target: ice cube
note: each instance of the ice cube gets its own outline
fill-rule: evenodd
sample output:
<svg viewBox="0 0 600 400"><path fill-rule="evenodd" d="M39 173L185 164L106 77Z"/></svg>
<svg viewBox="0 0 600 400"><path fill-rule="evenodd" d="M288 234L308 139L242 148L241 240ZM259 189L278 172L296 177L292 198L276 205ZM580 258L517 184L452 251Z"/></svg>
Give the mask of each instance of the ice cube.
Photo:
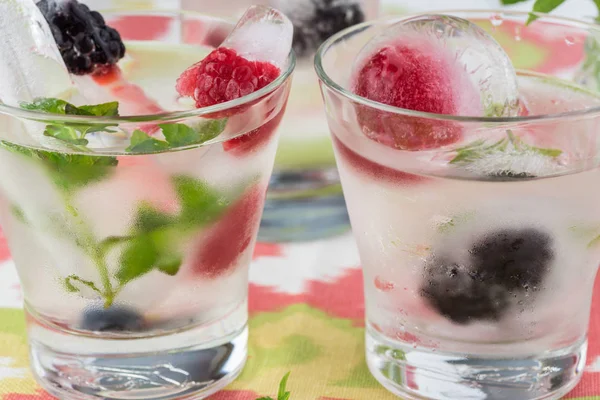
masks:
<svg viewBox="0 0 600 400"><path fill-rule="evenodd" d="M24 101L30 101L37 97L59 97L67 95L73 88L72 82L47 22L33 0L1 0L0 5L0 30L2 37L0 44L0 100L6 104L16 105Z"/></svg>
<svg viewBox="0 0 600 400"><path fill-rule="evenodd" d="M471 22L457 17L444 15L423 15L403 20L389 27L369 41L360 52L354 65L352 76L357 77L376 53L389 46L397 53L396 62L398 67L404 67L401 63L410 63L404 55L407 51L416 65L406 65L406 76L400 78L406 87L396 91L395 96L415 96L430 89L437 93L426 93L428 100L453 102L447 107L442 107L444 114L479 116L516 116L518 112L518 90L516 73L509 58L500 45L484 30ZM443 84L438 84L439 80L435 73L448 74ZM426 71L428 64L420 64L418 60L425 60L438 71ZM431 78L435 84L429 88L423 78ZM438 112L423 109L418 111ZM473 86L475 91L469 90L469 86ZM473 105L478 99L481 104Z"/></svg>
<svg viewBox="0 0 600 400"><path fill-rule="evenodd" d="M291 49L293 33L293 26L290 20L282 13L276 9L264 6L252 6L243 15L234 29L220 46L235 50L239 55L251 61L265 61L273 64L282 70L285 68L287 59Z"/></svg>

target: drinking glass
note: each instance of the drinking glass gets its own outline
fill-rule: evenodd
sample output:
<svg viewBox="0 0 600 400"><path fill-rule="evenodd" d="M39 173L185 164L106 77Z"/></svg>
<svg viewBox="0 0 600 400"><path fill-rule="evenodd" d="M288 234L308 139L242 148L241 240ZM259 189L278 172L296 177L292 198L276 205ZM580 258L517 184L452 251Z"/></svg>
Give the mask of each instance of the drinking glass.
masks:
<svg viewBox="0 0 600 400"><path fill-rule="evenodd" d="M131 117L96 117L47 114L0 104L0 221L11 250L23 289L32 369L40 385L59 399L202 399L231 382L240 373L247 356L247 302L248 266L251 260L277 144L276 129L283 115L296 58L291 53L279 78L261 90L230 102L200 109ZM107 24L119 29L127 47L127 56L118 64L125 77L162 103L176 101L175 78L219 44L232 28L228 22L192 12L149 11L104 13ZM88 145L82 148L77 141L57 150L54 143L28 140L52 129L86 129ZM179 147L167 149L164 142L143 132L170 132ZM186 144L190 136L202 135L203 144ZM91 86L88 91L103 90L100 86Z"/></svg>
<svg viewBox="0 0 600 400"><path fill-rule="evenodd" d="M260 240L281 242L313 240L340 234L349 231L349 221L329 136L317 79L313 67L314 50L311 43L318 40L308 35L315 35L315 26L334 27L340 24L340 11L345 15L360 10L361 17L356 19L362 21L377 18L379 10L379 0L358 0L335 2L328 0L259 0L258 3L273 6L287 14L295 25L295 49L298 60L286 113L279 128L280 136L273 174L269 188L259 234ZM186 9L198 10L219 16L234 18L243 12L249 5L258 2L254 0L235 0L227 2L217 2L210 0L183 0L182 7ZM321 12L319 20L314 20L309 23L300 23L298 16L310 15L312 8L334 6L339 12Z"/></svg>
<svg viewBox="0 0 600 400"><path fill-rule="evenodd" d="M366 354L368 367L377 380L391 392L408 399L558 399L572 389L580 379L586 358L587 334L593 285L600 259L599 152L600 96L578 85L582 62L565 64L565 58L582 60L584 43L596 42L599 27L584 22L543 15L527 26L528 13L503 11L442 11L475 22L498 40L517 68L521 105L519 117L494 118L441 115L402 109L361 98L352 92L351 64L365 43L391 25L408 17L399 17L357 25L330 38L318 51L315 62L354 236L362 260L366 306ZM454 144L417 151L400 150L366 137L374 131L391 135L413 132L426 136L432 133L455 135ZM528 54L555 54L559 67L531 62Z"/></svg>

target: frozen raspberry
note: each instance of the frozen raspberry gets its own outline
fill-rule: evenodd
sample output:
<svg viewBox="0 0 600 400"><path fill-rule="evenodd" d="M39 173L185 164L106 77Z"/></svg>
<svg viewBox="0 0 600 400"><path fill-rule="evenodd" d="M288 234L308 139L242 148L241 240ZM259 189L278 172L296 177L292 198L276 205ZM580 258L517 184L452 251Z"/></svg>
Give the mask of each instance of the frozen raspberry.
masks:
<svg viewBox="0 0 600 400"><path fill-rule="evenodd" d="M285 112L285 106L278 114L269 121L260 127L245 134L229 140L223 143L224 150L236 156L245 156L245 155L256 151L266 145L272 137L280 123Z"/></svg>
<svg viewBox="0 0 600 400"><path fill-rule="evenodd" d="M382 103L405 109L447 115L481 115L480 92L472 85L467 74L443 48L431 43L407 45L399 43L386 45L369 58L359 70L355 78L354 92L360 96ZM365 106L358 106L357 115L363 131L369 138L394 148L405 150L420 150L436 148L457 142L462 136L461 128L452 122L405 116L381 111Z"/></svg>
<svg viewBox="0 0 600 400"><path fill-rule="evenodd" d="M377 163L366 158L349 148L332 134L334 145L337 151L337 156L341 158L353 168L358 171L368 176L373 179L383 180L393 183L410 184L414 184L426 181L427 178L397 170Z"/></svg>
<svg viewBox="0 0 600 400"><path fill-rule="evenodd" d="M266 86L277 78L280 73L280 69L268 62L250 61L238 55L234 50L226 48L219 48L214 50L205 58L184 71L177 81L176 89L180 95L190 97L195 100L197 109L233 100L250 94Z"/></svg>
<svg viewBox="0 0 600 400"><path fill-rule="evenodd" d="M258 227L266 192L262 186L254 186L242 195L240 199L229 208L226 213L216 224L205 239L199 245L192 267L194 273L208 277L215 277L227 272L232 268L239 257L250 245Z"/></svg>
<svg viewBox="0 0 600 400"><path fill-rule="evenodd" d="M91 11L87 5L79 3L75 0L70 0L63 2L57 2L46 0L40 0L37 5L47 21L50 27L62 57L69 71L74 74L79 75L89 74L95 72L99 66L115 65L125 54L125 47L118 32L106 24L101 14L96 11Z"/></svg>

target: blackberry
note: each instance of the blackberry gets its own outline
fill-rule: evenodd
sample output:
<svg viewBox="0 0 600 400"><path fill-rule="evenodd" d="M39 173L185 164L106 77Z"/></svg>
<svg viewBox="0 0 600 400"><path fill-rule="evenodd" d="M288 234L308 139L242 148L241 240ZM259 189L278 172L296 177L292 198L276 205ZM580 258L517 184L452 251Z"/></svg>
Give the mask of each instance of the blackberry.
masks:
<svg viewBox="0 0 600 400"><path fill-rule="evenodd" d="M101 14L96 11L90 11L87 5L79 3L75 0L71 0L57 5L53 0L40 0L37 4L49 25L66 66L71 73L78 75L90 74L97 71L99 67L116 64L125 54L125 47L118 32L106 24Z"/></svg>
<svg viewBox="0 0 600 400"><path fill-rule="evenodd" d="M511 291L533 289L541 284L542 280L549 268L549 263L553 260L552 239L548 234L532 228L506 229L491 233L476 242L470 251L470 255L473 272L480 280L500 285Z"/></svg>
<svg viewBox="0 0 600 400"><path fill-rule="evenodd" d="M299 57L310 55L328 38L334 34L346 28L365 21L365 15L360 4L355 0L310 0L313 7L312 13L305 11L310 9L310 6L296 12L290 13L290 19L294 25L293 46L294 50Z"/></svg>
<svg viewBox="0 0 600 400"><path fill-rule="evenodd" d="M549 270L550 263L554 258L552 238L546 233L530 227L520 229L503 229L490 233L472 244L467 260L462 264L445 254L434 256L425 265L425 280L421 287L420 294L438 312L455 323L464 324L478 320L499 321L511 305L511 299L521 292L536 291Z"/></svg>
<svg viewBox="0 0 600 400"><path fill-rule="evenodd" d="M114 306L107 309L99 308L88 309L84 314L80 326L83 329L98 332L111 332L140 331L144 325L143 317L133 310L123 307Z"/></svg>
<svg viewBox="0 0 600 400"><path fill-rule="evenodd" d="M499 321L507 309L509 302L509 292L500 286L480 280L464 267L444 259L438 260L434 259L426 269L426 281L421 289L421 296L427 300L440 314L458 324L466 324L475 320Z"/></svg>

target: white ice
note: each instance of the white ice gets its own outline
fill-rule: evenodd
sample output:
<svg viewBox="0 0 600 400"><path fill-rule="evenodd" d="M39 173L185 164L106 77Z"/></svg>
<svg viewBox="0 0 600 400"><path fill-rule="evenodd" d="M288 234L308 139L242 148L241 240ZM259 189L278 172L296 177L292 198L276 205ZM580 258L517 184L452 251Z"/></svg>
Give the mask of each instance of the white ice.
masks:
<svg viewBox="0 0 600 400"><path fill-rule="evenodd" d="M283 70L285 68L287 59L291 49L293 34L293 26L290 20L281 12L273 8L262 6L251 6L244 14L239 21L234 29L220 46L235 50L241 56L249 60L256 61L265 61L270 62Z"/></svg>
<svg viewBox="0 0 600 400"><path fill-rule="evenodd" d="M0 43L0 101L6 104L15 106L24 101L30 101L37 97L60 97L69 93L73 88L72 82L47 23L33 0L1 0L0 5L0 32L2 36Z"/></svg>
<svg viewBox="0 0 600 400"><path fill-rule="evenodd" d="M467 20L452 16L444 15L423 15L402 20L392 25L370 40L360 52L353 68L359 68L364 65L364 61L380 48L388 44L405 43L409 44L425 40L429 43L442 45L454 55L457 63L468 72L469 77L475 86L479 88L483 112L487 116L514 116L518 114L518 90L516 73L508 56L499 44L485 31L475 24Z"/></svg>

